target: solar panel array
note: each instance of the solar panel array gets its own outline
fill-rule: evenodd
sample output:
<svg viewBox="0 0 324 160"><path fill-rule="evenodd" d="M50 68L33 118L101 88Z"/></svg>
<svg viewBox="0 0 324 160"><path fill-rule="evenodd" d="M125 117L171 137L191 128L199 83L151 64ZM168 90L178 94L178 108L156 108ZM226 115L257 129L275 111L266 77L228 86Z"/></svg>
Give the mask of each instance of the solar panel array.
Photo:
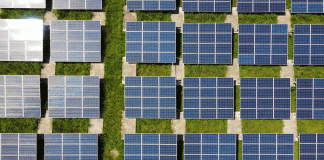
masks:
<svg viewBox="0 0 324 160"><path fill-rule="evenodd" d="M172 119L176 118L176 77L142 77L139 76L135 77L125 77L125 118L159 118Z"/></svg>
<svg viewBox="0 0 324 160"><path fill-rule="evenodd" d="M320 160L324 159L324 134L314 133L300 133L299 138L299 160Z"/></svg>
<svg viewBox="0 0 324 160"><path fill-rule="evenodd" d="M102 0L53 0L53 9L63 9L80 10L101 10L102 8Z"/></svg>
<svg viewBox="0 0 324 160"><path fill-rule="evenodd" d="M238 44L239 64L242 65L287 65L288 51L288 24L239 24L239 40Z"/></svg>
<svg viewBox="0 0 324 160"><path fill-rule="evenodd" d="M323 107L324 99L324 79L320 78L308 78L302 79L304 78L298 78L297 81L297 100L296 104L297 108L297 119L324 119L324 105Z"/></svg>
<svg viewBox="0 0 324 160"><path fill-rule="evenodd" d="M236 160L236 139L237 135L233 134L185 134L184 137L184 159L187 160L201 159L206 160L204 159L213 160Z"/></svg>
<svg viewBox="0 0 324 160"><path fill-rule="evenodd" d="M265 12L285 12L286 10L286 1L284 0L238 0L237 3L237 11L242 13L247 12L258 12L256 13Z"/></svg>
<svg viewBox="0 0 324 160"><path fill-rule="evenodd" d="M324 65L324 55L323 51L324 47L324 25L295 25L294 30L294 64L297 65Z"/></svg>
<svg viewBox="0 0 324 160"><path fill-rule="evenodd" d="M46 1L44 0L4 0L0 1L0 8L46 8Z"/></svg>
<svg viewBox="0 0 324 160"><path fill-rule="evenodd" d="M176 10L176 1L174 0L127 0L127 10Z"/></svg>
<svg viewBox="0 0 324 160"><path fill-rule="evenodd" d="M292 0L291 3L291 13L323 13L323 0Z"/></svg>
<svg viewBox="0 0 324 160"><path fill-rule="evenodd" d="M242 149L243 159L241 160L266 160L264 159L271 160L294 160L294 135L292 134L243 134Z"/></svg>
<svg viewBox="0 0 324 160"><path fill-rule="evenodd" d="M60 159L61 160L67 159L82 160L80 159L97 160L98 158L98 135L96 134L70 134L64 133L66 134L45 134L44 137L44 150L45 150L44 154L45 160L56 160Z"/></svg>
<svg viewBox="0 0 324 160"><path fill-rule="evenodd" d="M99 76L48 76L48 103L49 117L58 118L99 118L100 114L100 90L99 86L100 86Z"/></svg>
<svg viewBox="0 0 324 160"><path fill-rule="evenodd" d="M183 39L182 37L183 44L183 63L192 64L199 64L197 63L206 64L232 64L232 23L218 23L214 24L210 23L183 23Z"/></svg>
<svg viewBox="0 0 324 160"><path fill-rule="evenodd" d="M0 146L1 150L0 155L0 159L5 160L28 160L37 159L37 135L35 134L6 134L2 133L1 135L0 133Z"/></svg>
<svg viewBox="0 0 324 160"><path fill-rule="evenodd" d="M242 119L290 119L290 78L241 78L240 87L240 107L241 107L240 111Z"/></svg>
<svg viewBox="0 0 324 160"><path fill-rule="evenodd" d="M124 149L124 159L127 160L139 160L143 159L158 160L177 160L177 135L175 134L125 134Z"/></svg>
<svg viewBox="0 0 324 160"><path fill-rule="evenodd" d="M176 63L176 22L126 22L126 62L151 63Z"/></svg>
<svg viewBox="0 0 324 160"><path fill-rule="evenodd" d="M183 110L185 119L234 119L234 82L233 78L183 78Z"/></svg>
<svg viewBox="0 0 324 160"><path fill-rule="evenodd" d="M50 34L51 48L50 46L51 52L51 61L62 62L101 62L101 28L100 21L81 21L51 20L50 25L51 29Z"/></svg>
<svg viewBox="0 0 324 160"><path fill-rule="evenodd" d="M231 0L182 0L182 8L184 12L231 12Z"/></svg>
<svg viewBox="0 0 324 160"><path fill-rule="evenodd" d="M0 61L43 61L43 20L29 19L0 19Z"/></svg>
<svg viewBox="0 0 324 160"><path fill-rule="evenodd" d="M41 115L41 110L40 89L40 77L37 75L23 75L25 76L17 75L2 75L0 78L0 118L39 118Z"/></svg>

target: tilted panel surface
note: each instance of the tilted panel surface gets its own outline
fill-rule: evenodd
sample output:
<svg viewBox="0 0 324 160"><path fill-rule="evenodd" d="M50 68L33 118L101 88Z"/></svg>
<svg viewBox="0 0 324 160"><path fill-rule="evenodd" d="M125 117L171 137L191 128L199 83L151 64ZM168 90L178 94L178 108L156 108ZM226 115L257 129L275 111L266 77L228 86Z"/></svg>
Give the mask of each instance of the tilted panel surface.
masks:
<svg viewBox="0 0 324 160"><path fill-rule="evenodd" d="M290 119L290 106L291 102L290 100L291 96L290 85L290 78L241 78L240 93L240 109L241 107L240 113L242 119Z"/></svg>
<svg viewBox="0 0 324 160"><path fill-rule="evenodd" d="M182 40L183 42L182 52L183 58L183 63L188 64L232 64L232 23L218 23L214 24L210 23L184 23L183 26Z"/></svg>
<svg viewBox="0 0 324 160"><path fill-rule="evenodd" d="M176 0L127 0L127 10L154 10L176 10Z"/></svg>
<svg viewBox="0 0 324 160"><path fill-rule="evenodd" d="M3 133L1 134L0 135L0 146L1 150L0 155L0 159L5 160L36 160L37 158L37 134L11 134Z"/></svg>
<svg viewBox="0 0 324 160"><path fill-rule="evenodd" d="M324 159L324 134L318 133L300 133L299 138L299 160L320 160Z"/></svg>
<svg viewBox="0 0 324 160"><path fill-rule="evenodd" d="M53 0L53 9L64 9L69 10L67 9L74 10L102 10L102 0Z"/></svg>
<svg viewBox="0 0 324 160"><path fill-rule="evenodd" d="M291 3L291 13L323 13L323 0L292 0Z"/></svg>
<svg viewBox="0 0 324 160"><path fill-rule="evenodd" d="M231 0L182 0L182 5L184 13L185 12L231 12Z"/></svg>
<svg viewBox="0 0 324 160"><path fill-rule="evenodd" d="M237 3L237 10L239 13L256 12L254 13L269 12L285 12L286 10L286 1L284 0L238 0Z"/></svg>
<svg viewBox="0 0 324 160"><path fill-rule="evenodd" d="M1 0L0 3L0 8L46 8L46 1L44 0Z"/></svg>

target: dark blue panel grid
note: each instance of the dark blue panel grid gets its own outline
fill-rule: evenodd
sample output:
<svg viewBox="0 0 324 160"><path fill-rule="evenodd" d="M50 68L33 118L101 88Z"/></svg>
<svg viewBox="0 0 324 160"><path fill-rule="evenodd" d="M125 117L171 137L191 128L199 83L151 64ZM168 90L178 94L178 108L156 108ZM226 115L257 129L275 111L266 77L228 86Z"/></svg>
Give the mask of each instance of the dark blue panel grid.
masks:
<svg viewBox="0 0 324 160"><path fill-rule="evenodd" d="M236 145L237 135L235 134L185 134L184 137L184 159L187 160L202 159L219 160L236 160Z"/></svg>
<svg viewBox="0 0 324 160"><path fill-rule="evenodd" d="M182 7L184 12L231 12L231 0L182 0Z"/></svg>
<svg viewBox="0 0 324 160"><path fill-rule="evenodd" d="M126 62L149 63L176 63L176 27L175 22L126 22Z"/></svg>
<svg viewBox="0 0 324 160"><path fill-rule="evenodd" d="M287 65L288 51L288 24L239 24L239 44L238 48L239 64L242 65Z"/></svg>
<svg viewBox="0 0 324 160"><path fill-rule="evenodd" d="M176 0L127 0L127 10L176 10Z"/></svg>
<svg viewBox="0 0 324 160"><path fill-rule="evenodd" d="M271 160L294 160L294 135L292 134L243 134L242 147L242 153L243 157L242 160L266 160L264 159Z"/></svg>
<svg viewBox="0 0 324 160"><path fill-rule="evenodd" d="M177 160L177 135L175 134L125 134L124 149L124 159L127 160Z"/></svg>
<svg viewBox="0 0 324 160"><path fill-rule="evenodd" d="M323 13L323 0L292 0L291 3L291 12L294 13Z"/></svg>
<svg viewBox="0 0 324 160"><path fill-rule="evenodd" d="M188 64L232 64L232 24L230 23L184 23L183 26L183 52L182 50L183 56L183 63Z"/></svg>
<svg viewBox="0 0 324 160"><path fill-rule="evenodd" d="M238 0L237 3L237 11L240 13L253 12L257 13L264 12L285 12L286 8L286 1L284 0Z"/></svg>
<svg viewBox="0 0 324 160"><path fill-rule="evenodd" d="M187 119L234 119L234 82L233 78L183 78L183 98L184 118Z"/></svg>
<svg viewBox="0 0 324 160"><path fill-rule="evenodd" d="M324 158L324 134L318 133L300 133L299 140L299 160L323 160Z"/></svg>
<svg viewBox="0 0 324 160"><path fill-rule="evenodd" d="M125 77L125 118L153 118L168 119L172 119L176 118L176 77L140 77Z"/></svg>
<svg viewBox="0 0 324 160"><path fill-rule="evenodd" d="M240 87L240 106L241 108L240 113L242 119L290 119L290 96L291 98L290 91L290 78L241 78Z"/></svg>
<svg viewBox="0 0 324 160"><path fill-rule="evenodd" d="M16 134L18 133L11 134L3 133L1 134L0 135L0 146L1 150L0 155L0 159L19 160L36 160L37 158L37 134Z"/></svg>
<svg viewBox="0 0 324 160"><path fill-rule="evenodd" d="M324 25L295 25L294 34L294 65L324 65Z"/></svg>
<svg viewBox="0 0 324 160"><path fill-rule="evenodd" d="M324 79L320 78L308 78L302 79L298 78L297 81L297 99L296 103L297 109L297 119L324 119Z"/></svg>

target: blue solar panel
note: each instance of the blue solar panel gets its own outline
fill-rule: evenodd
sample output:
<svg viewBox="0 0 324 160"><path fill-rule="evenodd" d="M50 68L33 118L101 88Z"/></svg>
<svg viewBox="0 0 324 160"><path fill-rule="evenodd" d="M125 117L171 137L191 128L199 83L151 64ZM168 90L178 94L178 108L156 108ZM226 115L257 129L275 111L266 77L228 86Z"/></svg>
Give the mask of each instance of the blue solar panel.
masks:
<svg viewBox="0 0 324 160"><path fill-rule="evenodd" d="M175 134L125 134L124 149L124 159L127 160L161 160L177 160L177 135Z"/></svg>
<svg viewBox="0 0 324 160"><path fill-rule="evenodd" d="M324 65L324 52L323 54L324 46L324 25L295 25L294 32L294 64L297 65Z"/></svg>
<svg viewBox="0 0 324 160"><path fill-rule="evenodd" d="M188 64L232 64L232 24L230 23L184 23L183 26L183 52L182 50L183 56L183 63Z"/></svg>
<svg viewBox="0 0 324 160"><path fill-rule="evenodd" d="M324 154L323 156L324 150L324 134L316 133L300 133L299 140L299 154L300 160L323 160L324 158Z"/></svg>
<svg viewBox="0 0 324 160"><path fill-rule="evenodd" d="M236 160L236 140L237 135L233 134L185 134L184 137L184 159L186 160L201 159L208 159L231 160Z"/></svg>
<svg viewBox="0 0 324 160"><path fill-rule="evenodd" d="M7 134L3 133L1 134L0 135L0 149L1 147L0 158L2 160L36 160L37 158L37 135L35 134Z"/></svg>
<svg viewBox="0 0 324 160"><path fill-rule="evenodd" d="M176 0L127 0L127 9L130 10L176 10Z"/></svg>
<svg viewBox="0 0 324 160"><path fill-rule="evenodd" d="M234 119L234 82L233 78L183 78L183 98L184 118L187 119Z"/></svg>
<svg viewBox="0 0 324 160"><path fill-rule="evenodd" d="M231 12L231 0L182 0L182 5L184 13L185 12Z"/></svg>
<svg viewBox="0 0 324 160"><path fill-rule="evenodd" d="M240 24L239 27L239 47L238 45L239 63L241 65L287 65L288 51L288 25L286 24Z"/></svg>
<svg viewBox="0 0 324 160"><path fill-rule="evenodd" d="M243 160L294 160L294 135L292 134L243 134L242 148Z"/></svg>
<svg viewBox="0 0 324 160"><path fill-rule="evenodd" d="M292 0L291 3L291 12L294 13L323 13L323 1L321 0L308 0L310 1L304 0Z"/></svg>
<svg viewBox="0 0 324 160"><path fill-rule="evenodd" d="M160 118L169 119L176 118L176 77L125 77L125 110L126 118Z"/></svg>
<svg viewBox="0 0 324 160"><path fill-rule="evenodd" d="M246 12L254 12L258 13L263 12L285 12L286 8L286 1L284 0L274 0L276 1L268 0L260 0L256 1L250 0L238 0L237 3L237 10L239 13Z"/></svg>
<svg viewBox="0 0 324 160"><path fill-rule="evenodd" d="M151 63L176 63L176 27L175 22L126 22L126 62Z"/></svg>
<svg viewBox="0 0 324 160"><path fill-rule="evenodd" d="M240 105L241 109L240 111L242 119L290 119L290 78L241 78L240 91L241 96L240 97Z"/></svg>

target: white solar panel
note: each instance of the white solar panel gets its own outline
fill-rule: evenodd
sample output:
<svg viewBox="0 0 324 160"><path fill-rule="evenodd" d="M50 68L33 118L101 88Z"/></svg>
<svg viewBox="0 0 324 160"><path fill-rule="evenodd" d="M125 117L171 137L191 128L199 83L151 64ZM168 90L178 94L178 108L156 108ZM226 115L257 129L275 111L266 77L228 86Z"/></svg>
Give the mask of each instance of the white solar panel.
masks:
<svg viewBox="0 0 324 160"><path fill-rule="evenodd" d="M46 8L46 0L0 0L0 8Z"/></svg>
<svg viewBox="0 0 324 160"><path fill-rule="evenodd" d="M2 19L0 22L0 61L43 61L43 20L29 19Z"/></svg>
<svg viewBox="0 0 324 160"><path fill-rule="evenodd" d="M102 8L102 0L53 0L53 9L69 9L86 10L101 10Z"/></svg>
<svg viewBox="0 0 324 160"><path fill-rule="evenodd" d="M0 149L1 147L0 155L0 159L3 160L36 160L37 158L37 135L35 134L0 134Z"/></svg>

